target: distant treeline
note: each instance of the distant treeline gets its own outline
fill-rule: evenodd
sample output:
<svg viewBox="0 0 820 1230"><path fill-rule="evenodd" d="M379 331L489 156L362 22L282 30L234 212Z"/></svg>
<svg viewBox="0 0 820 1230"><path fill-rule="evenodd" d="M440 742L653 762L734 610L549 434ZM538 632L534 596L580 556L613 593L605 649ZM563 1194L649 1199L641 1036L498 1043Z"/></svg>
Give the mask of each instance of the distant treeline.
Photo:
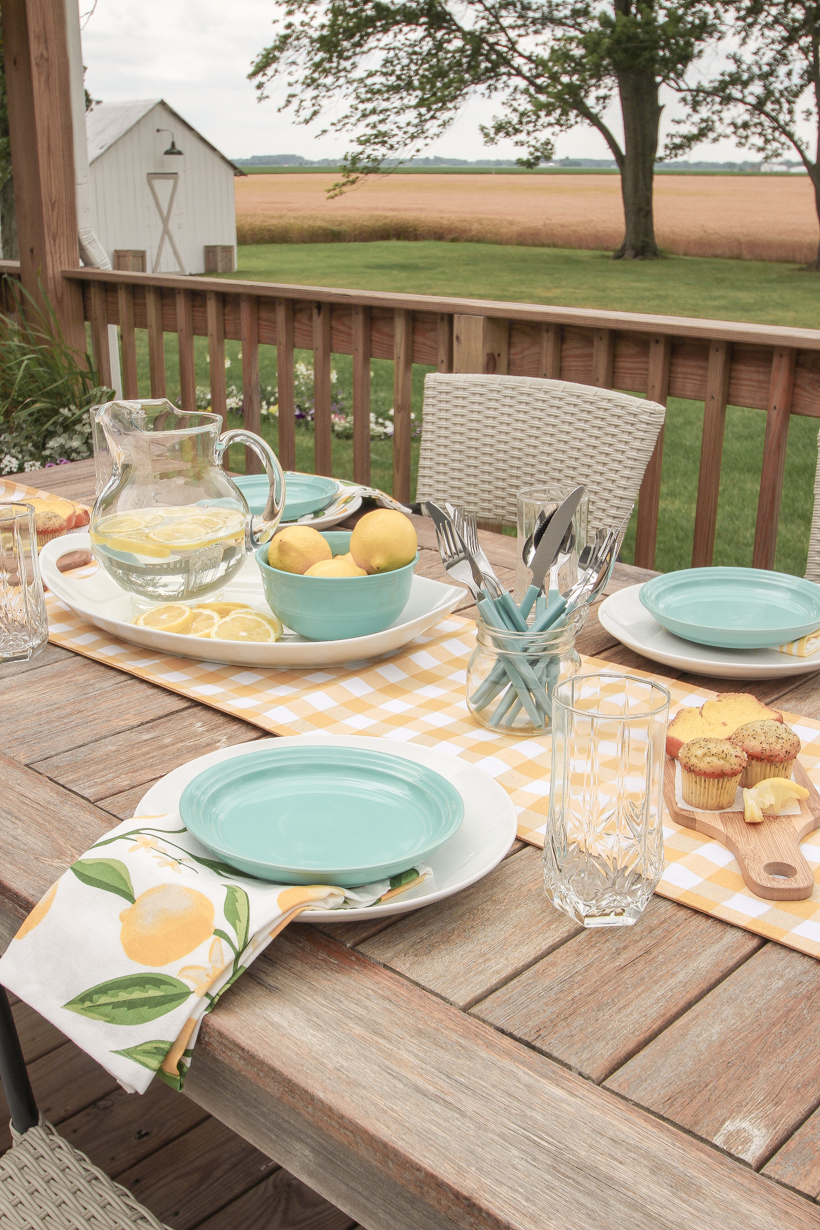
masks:
<svg viewBox="0 0 820 1230"><path fill-rule="evenodd" d="M493 169L498 168L521 169L514 159L486 159L470 160L441 157L419 157L408 161L388 160L384 166L407 168L462 168ZM340 165L338 159L310 159L294 154L258 155L247 158L236 158L232 160L237 166L258 167L297 167L337 169ZM750 161L707 161L671 160L654 164L657 170L754 173L761 170L761 163ZM565 158L549 163L543 163L541 169L569 169L618 170L614 159ZM799 165L783 160L783 166Z"/></svg>

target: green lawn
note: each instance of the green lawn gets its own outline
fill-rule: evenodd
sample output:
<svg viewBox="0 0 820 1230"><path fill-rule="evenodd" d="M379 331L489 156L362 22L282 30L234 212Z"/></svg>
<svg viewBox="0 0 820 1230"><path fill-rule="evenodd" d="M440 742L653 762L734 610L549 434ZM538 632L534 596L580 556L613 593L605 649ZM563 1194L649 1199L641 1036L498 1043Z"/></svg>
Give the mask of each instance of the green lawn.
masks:
<svg viewBox="0 0 820 1230"><path fill-rule="evenodd" d="M820 277L793 265L673 256L658 262L613 262L605 253L426 241L252 246L239 248L239 267L235 277L280 282L543 303L813 327L820 327ZM759 411L731 407L728 412L714 563L749 565L751 561L766 416ZM699 462L703 405L674 398L669 402L656 565L664 572L690 563ZM776 566L801 576L805 568L817 451L818 421L795 416L791 419ZM373 361L373 404L384 413L392 404L392 363ZM392 465L390 441L373 441L373 483L390 490ZM335 355L336 392L349 406L352 386L351 358ZM275 400L276 362L274 348L260 347L261 384ZM352 442L334 439L334 471L344 478L352 474ZM300 469L312 470L312 432L306 427L298 432L297 463ZM228 342L228 382L241 387L240 345ZM170 394L176 394L176 340L166 337ZM197 381L207 386L206 340L197 338ZM414 413L420 414L424 368L414 368ZM147 350L140 336L141 395L147 395ZM263 433L276 445L275 420L264 424ZM633 525L625 543L624 558L632 559ZM312 356L306 351L296 357L309 365Z"/></svg>

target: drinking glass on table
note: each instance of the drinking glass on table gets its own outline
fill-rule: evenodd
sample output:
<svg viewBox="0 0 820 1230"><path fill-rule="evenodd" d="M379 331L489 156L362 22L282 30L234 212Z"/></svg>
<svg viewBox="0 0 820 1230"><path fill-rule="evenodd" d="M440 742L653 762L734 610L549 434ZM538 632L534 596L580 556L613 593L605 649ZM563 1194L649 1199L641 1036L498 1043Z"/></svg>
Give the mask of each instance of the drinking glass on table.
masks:
<svg viewBox="0 0 820 1230"><path fill-rule="evenodd" d="M662 799L666 730L670 697L667 689L649 679L617 674L582 674L558 684L553 694L553 722L549 812L544 849L545 888L551 903L585 927L629 926L639 920L663 872Z"/></svg>
<svg viewBox="0 0 820 1230"><path fill-rule="evenodd" d="M572 483L561 485L545 483L521 490L517 496L517 535L515 601L520 605L531 583L532 573L522 559L525 545L532 535L541 514L550 514L567 498L578 484ZM579 502L573 519L574 541L571 549L564 557L560 558L550 572L549 584L544 584L545 591L552 589L565 593L578 578L578 554L588 542L589 497L586 493Z"/></svg>
<svg viewBox="0 0 820 1230"><path fill-rule="evenodd" d="M39 570L34 509L28 504L15 503L0 506L0 663L28 660L42 649L48 638L48 628L44 594Z"/></svg>

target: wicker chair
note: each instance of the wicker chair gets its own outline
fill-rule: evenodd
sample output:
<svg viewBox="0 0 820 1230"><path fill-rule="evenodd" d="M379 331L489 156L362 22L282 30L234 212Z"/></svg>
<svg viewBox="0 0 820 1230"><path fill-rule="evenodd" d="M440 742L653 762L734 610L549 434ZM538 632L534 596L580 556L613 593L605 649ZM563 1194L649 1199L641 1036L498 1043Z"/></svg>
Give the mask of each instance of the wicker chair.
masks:
<svg viewBox="0 0 820 1230"><path fill-rule="evenodd" d="M636 500L643 476L665 418L665 408L657 403L608 390L549 379L505 376L430 374L425 377L421 449L417 485L417 500L444 499L469 508L485 522L515 525L517 517L516 496L521 489L538 484L575 485L583 482L590 495L590 529L620 523Z"/></svg>
<svg viewBox="0 0 820 1230"><path fill-rule="evenodd" d="M0 1077L11 1114L13 1146L0 1160L0 1230L168 1230L165 1226L133 1198L125 1188L114 1182L64 1139L38 1114L5 989L0 987Z"/></svg>

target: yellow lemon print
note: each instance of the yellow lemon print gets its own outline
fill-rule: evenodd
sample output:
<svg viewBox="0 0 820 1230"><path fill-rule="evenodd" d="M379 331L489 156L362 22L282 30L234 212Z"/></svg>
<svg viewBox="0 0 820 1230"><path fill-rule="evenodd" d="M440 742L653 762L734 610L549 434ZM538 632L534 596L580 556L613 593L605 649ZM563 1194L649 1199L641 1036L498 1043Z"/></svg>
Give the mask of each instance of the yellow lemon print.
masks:
<svg viewBox="0 0 820 1230"><path fill-rule="evenodd" d="M326 886L294 886L279 893L277 900L279 908L283 913L297 906L314 902L325 898L334 891L332 887Z"/></svg>
<svg viewBox="0 0 820 1230"><path fill-rule="evenodd" d="M120 914L122 947L128 957L138 963L153 967L165 965L190 953L212 934L214 921L214 906L208 898L195 890L179 885L160 885L143 892L131 906Z"/></svg>
<svg viewBox="0 0 820 1230"><path fill-rule="evenodd" d="M15 939L21 940L33 930L47 915L55 897L59 881L53 884L29 914L16 934Z"/></svg>

